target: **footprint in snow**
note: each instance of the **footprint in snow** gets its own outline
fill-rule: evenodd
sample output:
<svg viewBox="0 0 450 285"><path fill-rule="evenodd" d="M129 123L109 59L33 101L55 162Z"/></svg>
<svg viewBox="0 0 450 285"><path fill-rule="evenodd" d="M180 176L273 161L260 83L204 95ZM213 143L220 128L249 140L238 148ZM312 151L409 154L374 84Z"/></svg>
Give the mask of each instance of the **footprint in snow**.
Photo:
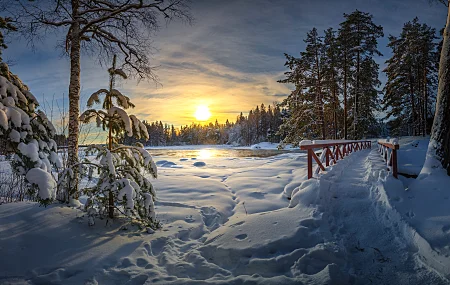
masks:
<svg viewBox="0 0 450 285"><path fill-rule="evenodd" d="M232 228L233 228L237 226L239 226L245 223L245 221L242 221L238 222L229 226Z"/></svg>
<svg viewBox="0 0 450 285"><path fill-rule="evenodd" d="M186 216L184 220L189 223L195 222L195 220L191 214L190 216Z"/></svg>
<svg viewBox="0 0 450 285"><path fill-rule="evenodd" d="M248 237L247 234L241 234L234 237L239 240L243 240L247 238Z"/></svg>

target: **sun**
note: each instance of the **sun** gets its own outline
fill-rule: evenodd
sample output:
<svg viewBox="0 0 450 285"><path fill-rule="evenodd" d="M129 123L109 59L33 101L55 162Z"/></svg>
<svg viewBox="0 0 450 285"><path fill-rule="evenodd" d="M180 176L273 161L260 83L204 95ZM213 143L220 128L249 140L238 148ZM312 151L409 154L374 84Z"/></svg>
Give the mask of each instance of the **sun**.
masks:
<svg viewBox="0 0 450 285"><path fill-rule="evenodd" d="M199 105L201 106L198 106L194 115L198 121L204 121L208 120L211 116L211 114L208 107L204 105Z"/></svg>

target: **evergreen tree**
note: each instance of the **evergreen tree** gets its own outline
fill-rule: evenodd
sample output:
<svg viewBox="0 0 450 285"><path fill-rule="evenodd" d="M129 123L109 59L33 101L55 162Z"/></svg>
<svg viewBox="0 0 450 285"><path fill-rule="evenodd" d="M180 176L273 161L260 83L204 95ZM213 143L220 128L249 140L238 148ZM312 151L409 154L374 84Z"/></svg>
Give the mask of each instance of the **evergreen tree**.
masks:
<svg viewBox="0 0 450 285"><path fill-rule="evenodd" d="M378 38L383 37L383 28L373 23L371 14L356 10L356 11L350 14L344 14L345 21L341 23L340 34L339 33L341 48L344 54L344 60L343 64L345 80L344 85L344 89L349 91L349 94L345 91L345 96L350 95L350 98L344 98L345 103L351 110L353 128L352 132L352 136L355 140L364 136L364 132L375 120L374 113L378 108L378 92L373 92L380 84L378 78L374 78L374 74L378 74L378 66L373 59L375 55L380 56L382 55L377 48ZM371 76L366 76L368 71Z"/></svg>
<svg viewBox="0 0 450 285"><path fill-rule="evenodd" d="M48 205L57 198L57 184L52 174L55 169L57 171L62 165L57 152L57 147L56 143L53 139L56 132L55 128L42 111L37 109L39 105L37 100L17 76L11 73L6 63L0 62L0 137L7 140L6 150L11 153L15 153L12 165L13 170L18 176L23 176L28 184L29 196L38 201L44 205Z"/></svg>
<svg viewBox="0 0 450 285"><path fill-rule="evenodd" d="M57 184L51 172L63 167L57 153L57 145L54 139L56 132L55 128L42 111L38 109L39 105L37 100L22 81L10 71L8 65L0 58L0 139L6 141L6 153L15 153L12 164L12 168L15 174L24 178L28 185L29 196L43 205L47 205L57 198ZM13 31L16 29L11 23L11 19L0 17L0 57L3 49L7 48L4 42L4 38L1 30L6 30Z"/></svg>
<svg viewBox="0 0 450 285"><path fill-rule="evenodd" d="M145 150L141 144L134 146L119 145L118 140L125 131L128 136L134 136L148 140L147 127L133 115L128 115L125 110L134 107L129 98L114 88L115 78L118 74L125 79L127 75L120 69L116 69L116 57L114 57L113 67L108 70L110 77L109 89L101 89L91 95L87 103L89 108L96 104L102 104L102 109L98 110L92 109L86 110L79 119L87 123L94 119L98 126L102 126L104 130L108 130L107 145L94 145L87 148L86 153L96 153L96 161L90 161L86 159L79 165L89 170L86 176L91 177L94 169L98 171L99 176L97 184L91 188L84 189L83 192L90 197L86 205L90 219L90 224L93 224L93 217L98 209L102 215L108 213L109 218L113 218L115 208L132 219L136 219L153 229L160 226L156 219L154 205L155 191L151 183L145 176L145 172L149 172L153 178L157 178L157 169L150 154ZM73 180L73 170L66 171L66 181ZM104 93L104 99L102 103L100 97Z"/></svg>
<svg viewBox="0 0 450 285"><path fill-rule="evenodd" d="M339 96L339 85L340 81L339 72L339 55L338 42L336 37L335 32L331 27L325 31L324 45L325 51L325 55L323 76L326 88L328 92L328 97L331 104L330 112L325 113L332 113L329 116L331 124L330 124L333 131L332 135L328 135L329 137L338 138L338 115L340 107Z"/></svg>
<svg viewBox="0 0 450 285"><path fill-rule="evenodd" d="M278 81L281 83L287 83L294 84L295 90L279 105L286 110L287 116L283 119L283 123L280 127L280 134L286 135L285 142L295 143L304 138L320 138L325 139L326 134L325 127L325 117L324 112L325 96L324 81L323 77L326 53L322 37L319 36L315 28L307 33L306 39L304 40L307 45L305 51L300 53L300 59L286 54L286 61L285 65L291 70L285 73L286 79Z"/></svg>
<svg viewBox="0 0 450 285"><path fill-rule="evenodd" d="M411 22L407 22L404 26L402 32L399 37L390 36L388 45L392 50L393 56L386 63L388 64L384 72L388 75L388 80L384 89L383 105L383 109L387 114L386 119L392 119L389 123L393 134L400 135L426 135L428 127L427 123L432 116L432 99L435 97L434 92L437 82L437 61L438 45L436 42L435 30L425 24L420 24L417 17Z"/></svg>

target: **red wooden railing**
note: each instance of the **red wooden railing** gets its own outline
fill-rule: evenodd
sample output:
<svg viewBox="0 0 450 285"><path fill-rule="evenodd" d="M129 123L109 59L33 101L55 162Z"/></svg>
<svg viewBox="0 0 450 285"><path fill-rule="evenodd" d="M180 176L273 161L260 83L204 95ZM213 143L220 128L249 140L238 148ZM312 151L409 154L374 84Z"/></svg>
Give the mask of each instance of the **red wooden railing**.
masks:
<svg viewBox="0 0 450 285"><path fill-rule="evenodd" d="M397 152L398 148L399 150L399 145L396 143L378 141L378 150L381 154L388 165L392 167L392 171L394 178L398 178L397 154Z"/></svg>
<svg viewBox="0 0 450 285"><path fill-rule="evenodd" d="M346 156L355 151L364 149L371 148L371 141L329 141L331 142L324 141L322 144L321 141L317 141L317 143L303 143L299 146L301 150L307 150L308 175L308 179L313 178L312 161L314 159L318 166L316 173L318 173L320 170L325 171L325 167L329 166L331 162L334 164L341 158L342 159ZM322 152L321 159L319 159L313 149L322 148ZM323 165L324 161L322 160L325 159L325 166Z"/></svg>

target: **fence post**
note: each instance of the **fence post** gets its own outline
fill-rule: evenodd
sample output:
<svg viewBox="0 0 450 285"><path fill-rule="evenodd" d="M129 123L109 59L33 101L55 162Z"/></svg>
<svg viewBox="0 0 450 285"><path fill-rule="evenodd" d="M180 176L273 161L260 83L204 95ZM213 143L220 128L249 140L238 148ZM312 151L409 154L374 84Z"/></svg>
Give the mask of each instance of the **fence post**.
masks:
<svg viewBox="0 0 450 285"><path fill-rule="evenodd" d="M395 147L392 151L392 164L393 176L396 178L398 178L397 160L397 155Z"/></svg>
<svg viewBox="0 0 450 285"><path fill-rule="evenodd" d="M308 149L307 155L308 175L308 179L312 178L312 151L313 151L312 149Z"/></svg>

